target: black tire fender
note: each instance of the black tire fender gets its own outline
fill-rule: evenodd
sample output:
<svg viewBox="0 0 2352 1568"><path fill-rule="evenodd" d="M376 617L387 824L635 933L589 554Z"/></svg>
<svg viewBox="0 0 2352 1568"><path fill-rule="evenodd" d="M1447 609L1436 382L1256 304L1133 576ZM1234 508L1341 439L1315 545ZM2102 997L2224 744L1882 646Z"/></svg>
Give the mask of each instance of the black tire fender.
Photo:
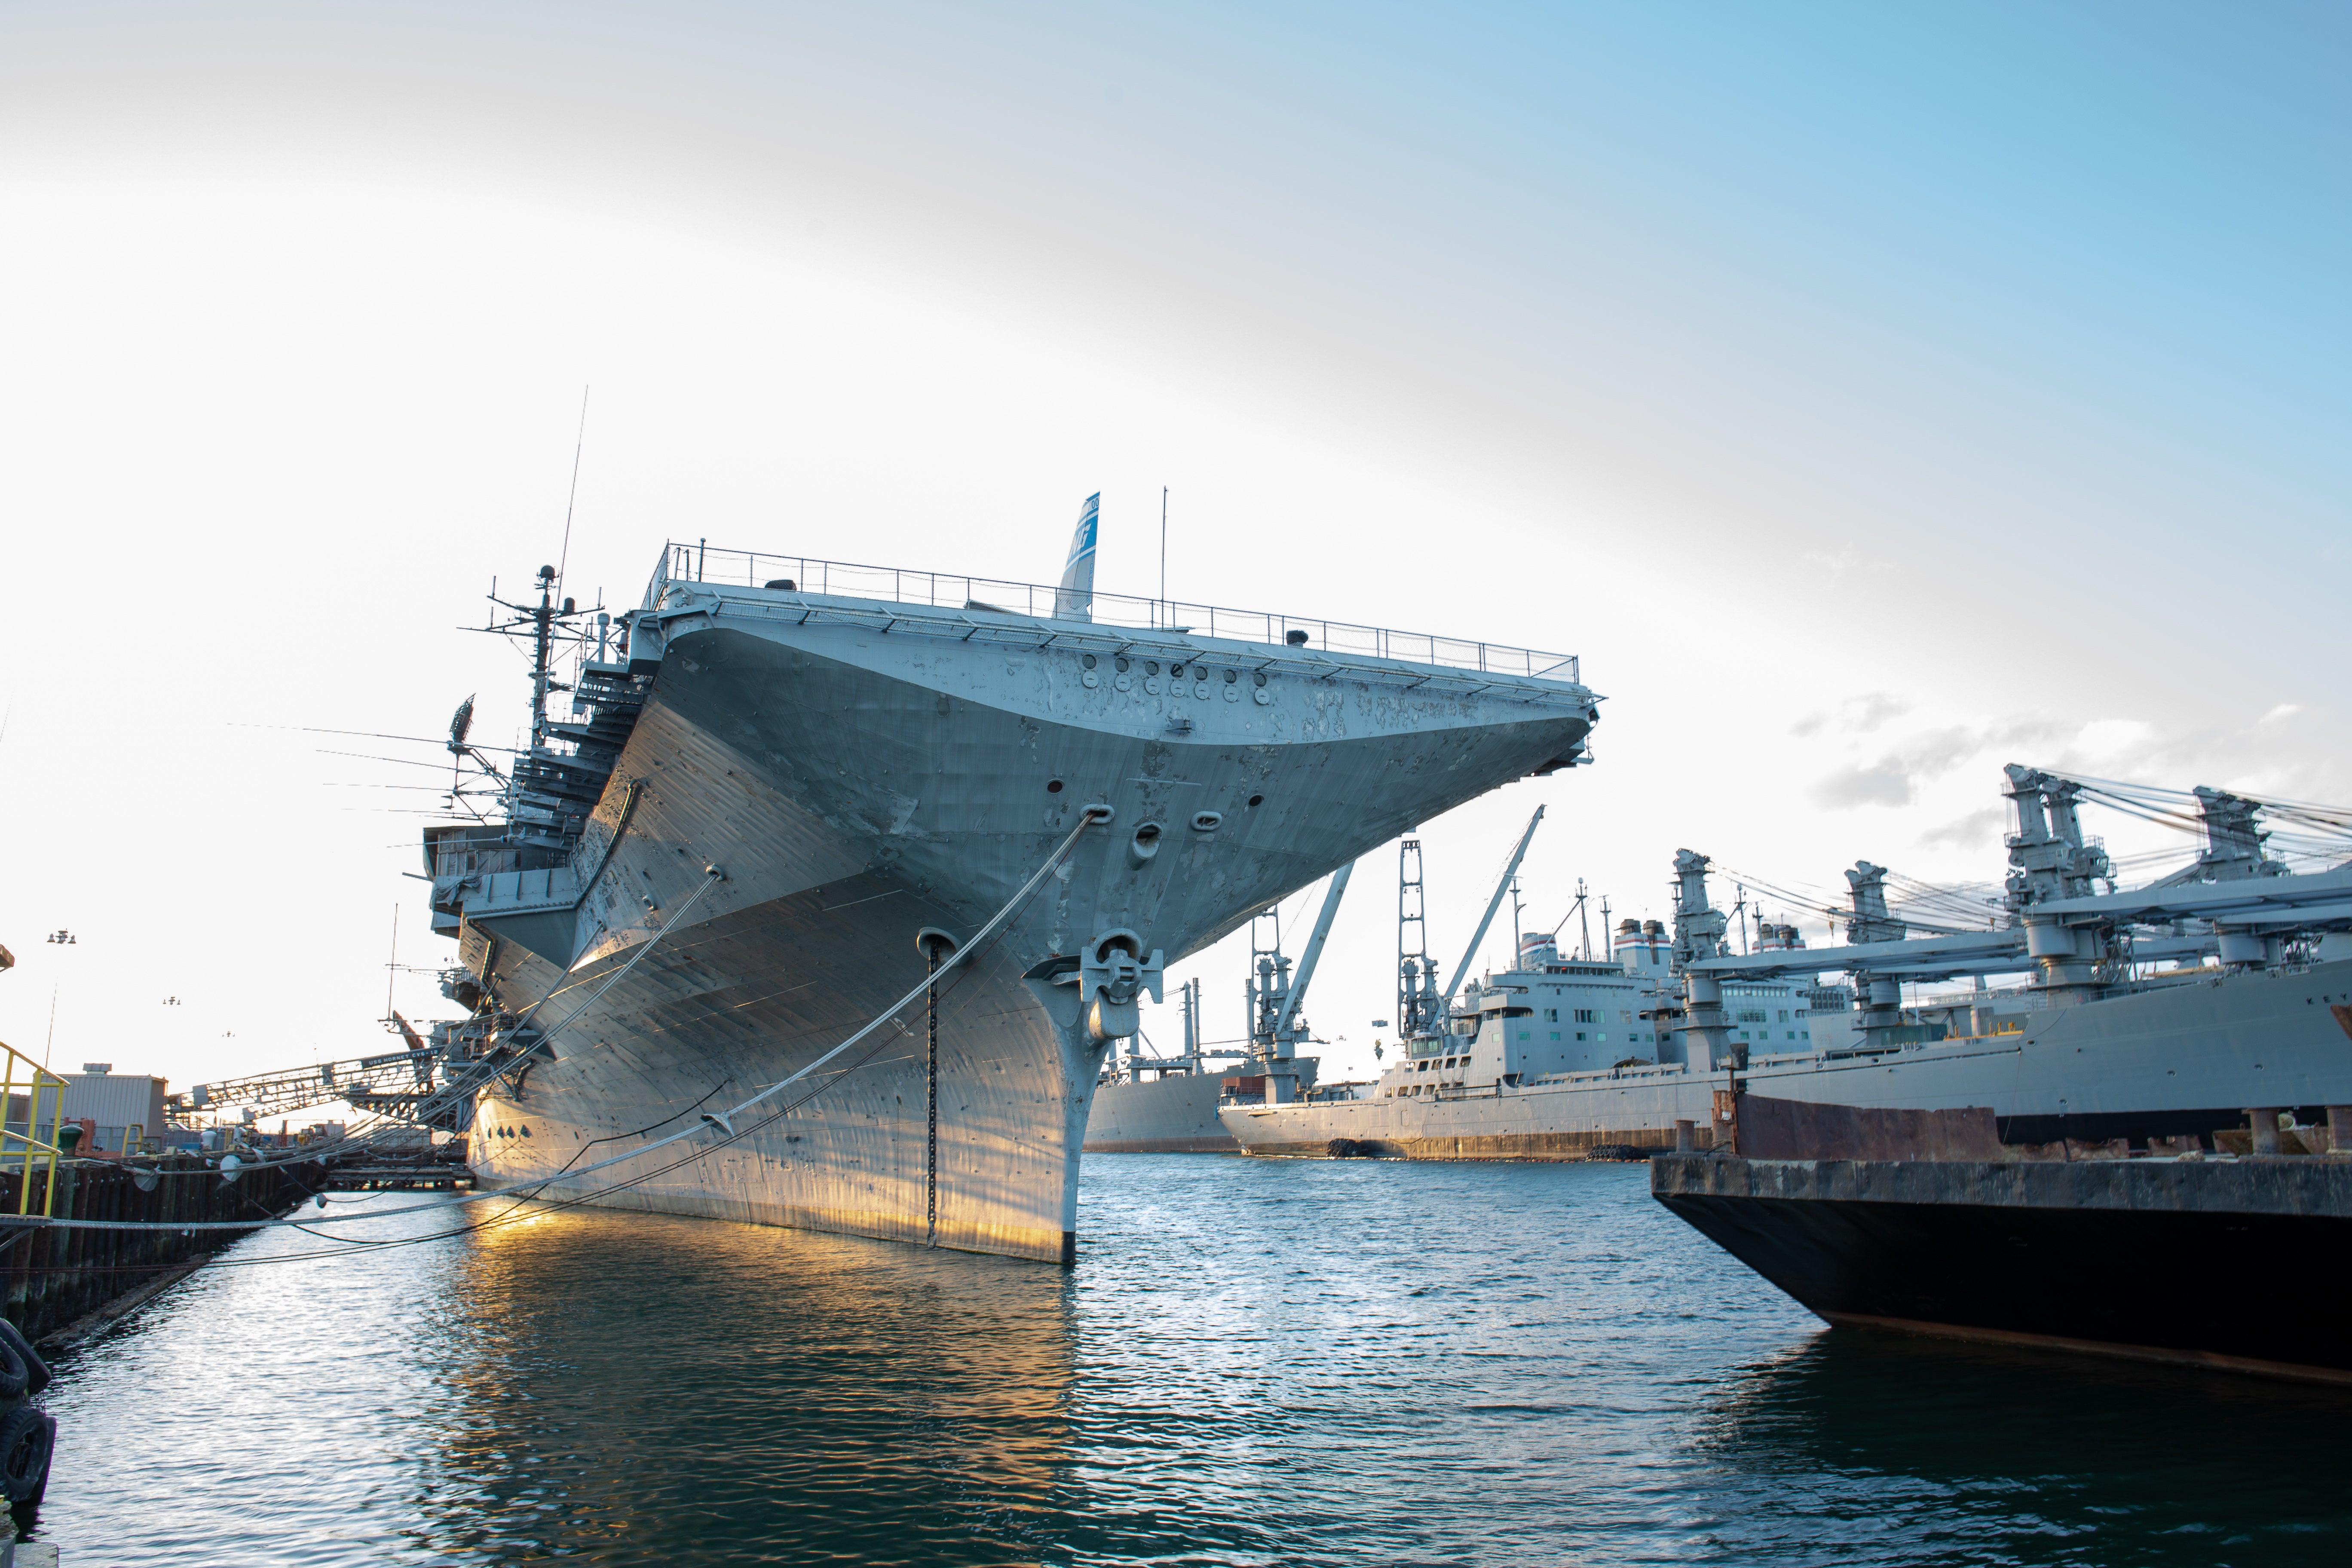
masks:
<svg viewBox="0 0 2352 1568"><path fill-rule="evenodd" d="M37 1503L45 1494L54 1451L56 1420L30 1405L17 1405L0 1414L0 1491L13 1503Z"/></svg>
<svg viewBox="0 0 2352 1568"><path fill-rule="evenodd" d="M16 1325L4 1318L0 1318L0 1342L11 1346L23 1362L26 1370L27 1381L23 1393L27 1396L38 1396L52 1382L52 1373L32 1343Z"/></svg>

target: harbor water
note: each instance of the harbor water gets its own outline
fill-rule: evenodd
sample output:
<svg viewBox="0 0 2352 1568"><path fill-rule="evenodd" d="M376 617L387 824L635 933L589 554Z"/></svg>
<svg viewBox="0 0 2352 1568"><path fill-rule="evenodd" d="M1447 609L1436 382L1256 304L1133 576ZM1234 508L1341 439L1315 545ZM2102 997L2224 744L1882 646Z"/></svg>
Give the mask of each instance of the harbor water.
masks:
<svg viewBox="0 0 2352 1568"><path fill-rule="evenodd" d="M1075 1269L705 1220L474 1204L466 1234L413 1194L351 1194L380 1220L256 1237L61 1367L46 1404L63 1422L56 1470L37 1531L70 1565L930 1563L2268 1563L2338 1558L2352 1542L2343 1390L1895 1337L1833 1335L1654 1205L1641 1165L1412 1164L1138 1155L1088 1159ZM2296 1289L2293 1258L2268 1279L2221 1282L2156 1258L2116 1289ZM395 1244L320 1258L331 1231Z"/></svg>

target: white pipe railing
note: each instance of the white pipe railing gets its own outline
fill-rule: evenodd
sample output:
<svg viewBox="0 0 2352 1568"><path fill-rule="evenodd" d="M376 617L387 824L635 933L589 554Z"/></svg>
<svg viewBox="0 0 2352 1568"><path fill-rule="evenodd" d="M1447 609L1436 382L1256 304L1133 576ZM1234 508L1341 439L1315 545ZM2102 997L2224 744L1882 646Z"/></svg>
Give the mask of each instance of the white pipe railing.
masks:
<svg viewBox="0 0 2352 1568"><path fill-rule="evenodd" d="M1097 592L1091 599L1092 624L1297 647L1517 677L1579 682L1580 660L1572 656L1337 621ZM778 587L810 595L926 606L932 609L991 611L1053 620L1057 589L1049 585L846 563L673 542L666 547L646 596L648 607L668 582L695 582L715 586Z"/></svg>

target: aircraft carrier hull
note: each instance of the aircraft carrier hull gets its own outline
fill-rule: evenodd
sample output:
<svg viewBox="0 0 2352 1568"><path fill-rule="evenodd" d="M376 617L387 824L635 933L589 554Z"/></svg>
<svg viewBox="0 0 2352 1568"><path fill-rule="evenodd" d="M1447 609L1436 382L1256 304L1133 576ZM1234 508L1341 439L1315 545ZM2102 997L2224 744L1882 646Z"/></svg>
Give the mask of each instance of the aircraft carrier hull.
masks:
<svg viewBox="0 0 2352 1568"><path fill-rule="evenodd" d="M1240 1153L1241 1144L1218 1120L1223 1075L1210 1072L1164 1077L1150 1081L1105 1083L1097 1089L1082 1146L1086 1152L1173 1152Z"/></svg>
<svg viewBox="0 0 2352 1568"><path fill-rule="evenodd" d="M1744 1089L1785 1100L1927 1110L1990 1106L2007 1143L2180 1136L2244 1126L2248 1108L2300 1109L2315 1121L2329 1105L2352 1104L2352 960L2304 969L2218 975L2035 1014L2027 1034L1948 1041L1892 1053L1828 1061L1760 1058L1738 1077ZM1667 1065L1575 1075L1564 1080L1444 1098L1399 1097L1276 1106L1225 1106L1219 1117L1248 1153L1324 1156L1342 1139L1365 1154L1419 1159L1587 1159L1595 1148L1672 1149L1677 1120L1693 1121L1700 1148L1710 1148L1716 1091L1730 1088L1730 1074Z"/></svg>
<svg viewBox="0 0 2352 1568"><path fill-rule="evenodd" d="M1079 1020L1074 957L1105 932L1126 931L1171 962L1214 941L1259 910L1434 813L1577 755L1594 715L1590 692L1564 681L1427 681L1286 649L1046 621L1028 646L897 634L894 607L668 583L637 625L632 657L659 668L616 768L570 862L546 870L439 878L436 910L462 917L460 956L504 1007L561 1032L477 1100L473 1162L487 1184L524 1185L558 1198L902 1239L1047 1260L1074 1256L1076 1173L1104 1047ZM1089 802L1112 811L942 988L935 1184L920 1004L908 1010L803 1106L746 1112L744 1121L577 1182L563 1174L724 1110L803 1068L923 980L919 929L969 935L987 921L1077 827ZM1202 679L1142 680L1147 656Z"/></svg>

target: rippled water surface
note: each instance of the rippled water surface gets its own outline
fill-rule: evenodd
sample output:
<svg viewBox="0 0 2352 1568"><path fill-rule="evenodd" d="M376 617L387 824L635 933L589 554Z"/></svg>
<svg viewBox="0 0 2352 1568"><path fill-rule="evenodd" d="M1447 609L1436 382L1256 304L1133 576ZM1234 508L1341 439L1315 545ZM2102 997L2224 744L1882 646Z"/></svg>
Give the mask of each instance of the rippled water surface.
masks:
<svg viewBox="0 0 2352 1568"><path fill-rule="evenodd" d="M1642 1167L1257 1162L1188 1155L1090 1158L1076 1269L716 1223L572 1210L365 1255L212 1268L63 1367L47 1403L63 1422L56 1476L38 1528L68 1564L590 1563L2272 1563L2338 1559L2352 1542L2345 1394L2238 1378L1874 1336L1833 1335L1652 1203ZM2305 1289L2290 1258L2272 1280L2202 1281L2194 1259L2158 1259L2116 1289ZM282 1231L240 1243L233 1262L316 1252L314 1237ZM406 1214L341 1229L385 1237L447 1228L446 1215Z"/></svg>

